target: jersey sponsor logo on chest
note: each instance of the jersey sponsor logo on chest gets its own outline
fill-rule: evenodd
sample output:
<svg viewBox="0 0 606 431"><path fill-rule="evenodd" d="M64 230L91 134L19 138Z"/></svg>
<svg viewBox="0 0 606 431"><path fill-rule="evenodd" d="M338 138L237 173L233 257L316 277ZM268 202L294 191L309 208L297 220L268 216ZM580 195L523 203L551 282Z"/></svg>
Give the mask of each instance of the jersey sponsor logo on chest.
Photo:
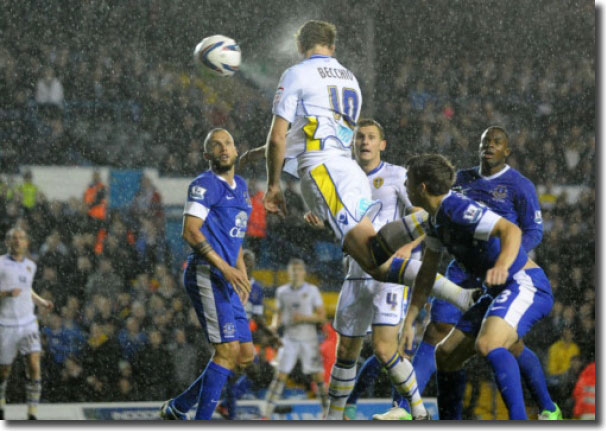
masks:
<svg viewBox="0 0 606 431"><path fill-rule="evenodd" d="M234 222L235 226L229 232L231 237L238 238L244 238L245 236L247 226L248 216L246 212L240 211L236 216Z"/></svg>

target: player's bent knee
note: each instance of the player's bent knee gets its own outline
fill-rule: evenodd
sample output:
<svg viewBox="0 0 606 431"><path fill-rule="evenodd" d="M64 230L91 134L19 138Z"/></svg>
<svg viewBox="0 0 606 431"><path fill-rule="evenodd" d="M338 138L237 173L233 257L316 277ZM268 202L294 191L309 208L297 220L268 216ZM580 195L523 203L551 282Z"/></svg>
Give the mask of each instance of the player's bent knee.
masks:
<svg viewBox="0 0 606 431"><path fill-rule="evenodd" d="M383 363L385 363L391 359L397 351L397 343L380 342L374 341L373 346L374 352L378 359Z"/></svg>
<svg viewBox="0 0 606 431"><path fill-rule="evenodd" d="M455 325L439 322L430 322L425 331L423 338L424 342L435 346L443 340L450 332Z"/></svg>
<svg viewBox="0 0 606 431"><path fill-rule="evenodd" d="M490 337L486 336L479 336L476 340L475 345L476 351L485 357L493 350L502 346L494 342Z"/></svg>

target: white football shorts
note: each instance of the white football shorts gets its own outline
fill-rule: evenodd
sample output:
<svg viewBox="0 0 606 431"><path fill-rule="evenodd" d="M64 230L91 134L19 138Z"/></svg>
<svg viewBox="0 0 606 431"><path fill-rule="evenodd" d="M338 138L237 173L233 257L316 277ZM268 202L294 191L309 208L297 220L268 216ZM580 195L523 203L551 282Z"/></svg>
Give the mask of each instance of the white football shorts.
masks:
<svg viewBox="0 0 606 431"><path fill-rule="evenodd" d="M282 344L277 353L278 371L286 374L290 374L294 368L299 359L301 362L303 374L319 373L324 371L323 360L320 352L318 340L304 340L300 341L284 337L281 339Z"/></svg>
<svg viewBox="0 0 606 431"><path fill-rule="evenodd" d="M381 208L381 203L373 200L370 186L367 176L355 161L346 157L333 157L318 165L300 172L302 197L309 208L317 217L328 222L338 238L342 241L346 234L366 216L372 221Z"/></svg>
<svg viewBox="0 0 606 431"><path fill-rule="evenodd" d="M380 282L376 280L364 278L365 279L346 279L339 295L333 326L337 333L350 337L364 337L369 330L371 325L394 326L399 326L405 313L405 308L403 298L408 296L408 287L398 284Z"/></svg>
<svg viewBox="0 0 606 431"><path fill-rule="evenodd" d="M0 326L0 365L10 365L14 360L18 352L23 355L36 352L41 352L41 347L38 323L36 319L29 324L17 326Z"/></svg>

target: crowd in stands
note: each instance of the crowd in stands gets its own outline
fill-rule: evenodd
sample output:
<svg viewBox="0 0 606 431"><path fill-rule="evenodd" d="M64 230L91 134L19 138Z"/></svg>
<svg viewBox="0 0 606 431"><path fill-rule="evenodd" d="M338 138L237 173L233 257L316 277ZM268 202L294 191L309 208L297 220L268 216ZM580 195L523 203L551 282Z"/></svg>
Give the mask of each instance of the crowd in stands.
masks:
<svg viewBox="0 0 606 431"><path fill-rule="evenodd" d="M202 143L205 132L215 125L233 131L241 152L264 142L271 115L271 96L255 88L243 75L221 81L221 86L210 85L206 77L191 73L191 64L176 60L175 47L186 43L177 37L169 44L163 33L171 34L158 1L142 7L130 1L110 8L107 2L69 2L78 11L47 5L47 16L28 16L28 3L0 2L16 19L1 18L6 43L0 44L0 173L18 173L21 166L36 164L159 167L163 175L192 176L204 169ZM386 128L388 144L384 159L399 164L414 152L433 151L448 155L460 169L477 164L480 134L488 125L503 125L509 130L512 153L508 162L540 187L545 233L533 256L550 277L556 301L550 316L537 325L526 340L543 360L550 387L569 416L573 412L572 395L579 373L595 360L595 60L573 51L565 61L504 53L497 59L486 55L414 56L396 51L379 53L381 77L374 92L376 117ZM43 399L50 401L155 400L167 398L174 387L185 387L198 374L210 353L204 336L180 284L179 262L172 262L166 244L161 198L145 180L129 211L111 211L105 206L104 186L96 177L82 198L65 202L47 201L26 171L21 182L0 181L0 238L14 224L23 223L31 239L30 251L38 264L35 290L55 303L54 311L39 315L45 346ZM319 235L302 224L303 201L289 180L286 192L291 216L285 222L263 212L261 190L250 190L255 210L247 244L258 252L261 265L279 267L293 254L326 263L331 285L339 287L334 265L335 253ZM132 13L139 18L134 27L148 37L121 41ZM262 163L242 172L251 184L263 177ZM9 399L19 398L22 385L9 384ZM562 185L579 187L575 195L559 190ZM165 16L179 16L173 5ZM18 37L29 29L35 37Z"/></svg>

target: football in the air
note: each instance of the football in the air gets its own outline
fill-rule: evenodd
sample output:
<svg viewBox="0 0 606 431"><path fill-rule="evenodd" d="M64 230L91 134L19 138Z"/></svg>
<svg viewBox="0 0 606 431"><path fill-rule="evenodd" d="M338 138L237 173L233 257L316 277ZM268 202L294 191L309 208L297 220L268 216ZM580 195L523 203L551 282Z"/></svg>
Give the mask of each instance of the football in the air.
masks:
<svg viewBox="0 0 606 431"><path fill-rule="evenodd" d="M241 62L241 53L239 45L231 38L221 35L214 35L205 38L195 47L194 54L194 59L195 63L208 69L219 75L224 77L231 76L238 70Z"/></svg>

